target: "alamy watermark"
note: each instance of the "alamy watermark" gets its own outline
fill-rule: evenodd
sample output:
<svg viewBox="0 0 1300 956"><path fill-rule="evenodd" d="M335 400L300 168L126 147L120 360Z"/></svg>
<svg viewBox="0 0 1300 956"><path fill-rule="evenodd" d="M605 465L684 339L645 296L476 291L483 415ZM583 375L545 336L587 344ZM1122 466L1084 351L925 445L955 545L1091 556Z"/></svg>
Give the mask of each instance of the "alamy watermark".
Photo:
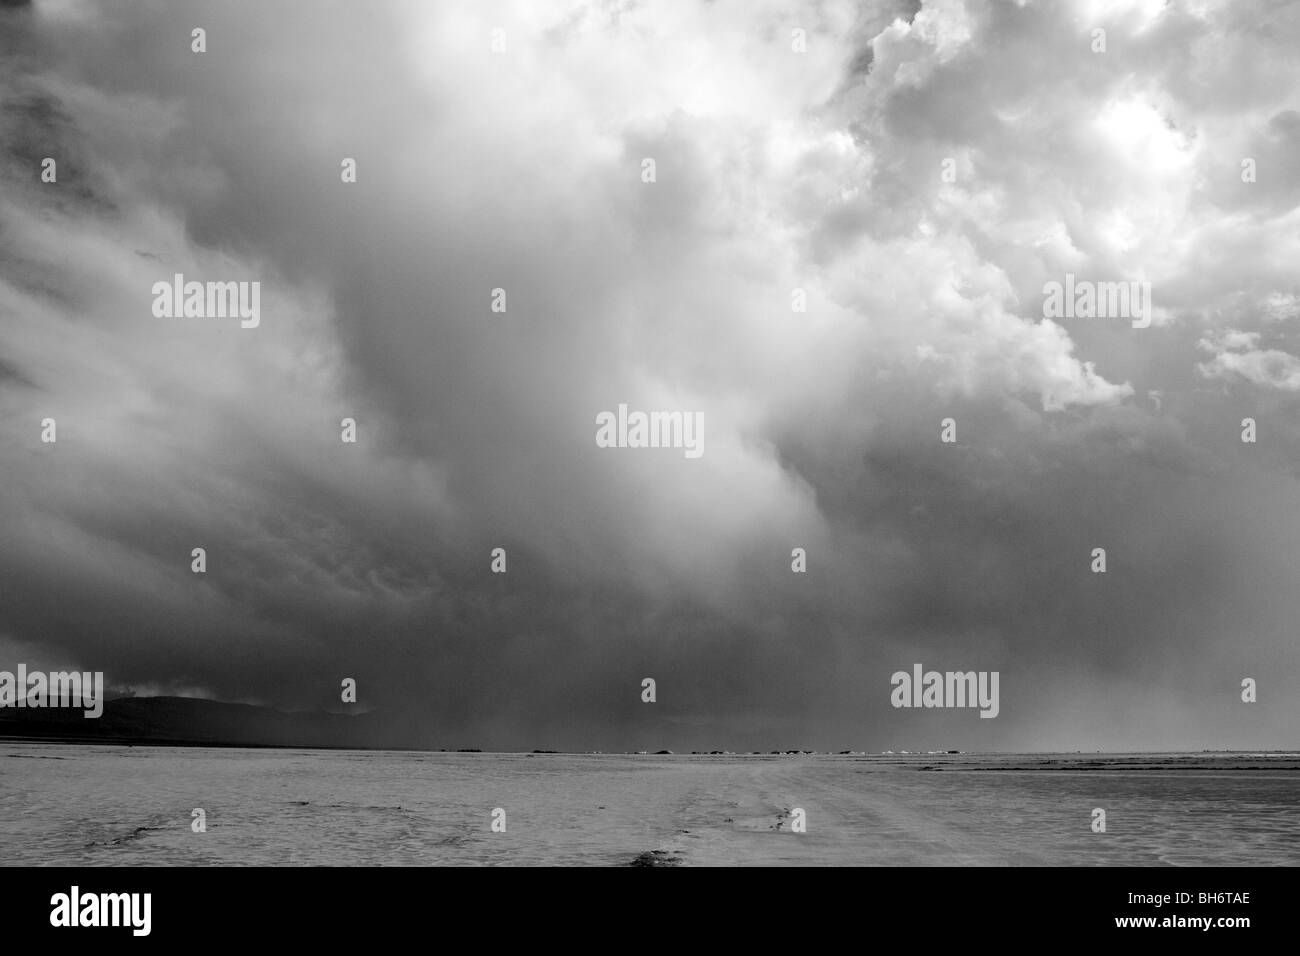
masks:
<svg viewBox="0 0 1300 956"><path fill-rule="evenodd" d="M102 672L54 672L28 671L25 664L19 664L16 673L0 670L0 708L83 708L85 718L99 718L103 712L104 697L103 692L104 676Z"/></svg>
<svg viewBox="0 0 1300 956"><path fill-rule="evenodd" d="M939 708L980 707L980 718L996 718L999 712L999 672L952 672L924 671L921 663L914 663L912 673L897 671L891 677L891 702L894 708L911 707Z"/></svg>
<svg viewBox="0 0 1300 956"><path fill-rule="evenodd" d="M82 893L78 885L73 885L68 893L55 893L50 900L51 907L50 924L54 927L129 927L135 937L149 936L151 929L151 893Z"/></svg>
<svg viewBox="0 0 1300 956"><path fill-rule="evenodd" d="M176 273L171 282L161 281L154 283L151 290L154 297L152 313L157 318L241 318L241 328L256 328L260 323L260 281L211 281L204 283L196 281L185 281L184 274Z"/></svg>
<svg viewBox="0 0 1300 956"><path fill-rule="evenodd" d="M1152 317L1151 283L1147 281L1097 282L1076 279L1074 273L1066 273L1064 284L1052 279L1043 286L1043 318L1130 318L1133 328L1145 328L1150 325Z"/></svg>
<svg viewBox="0 0 1300 956"><path fill-rule="evenodd" d="M628 411L628 404L619 404L617 413L605 410L596 415L597 430L595 440L599 448L682 448L687 459L699 459L703 453L703 412L661 411Z"/></svg>

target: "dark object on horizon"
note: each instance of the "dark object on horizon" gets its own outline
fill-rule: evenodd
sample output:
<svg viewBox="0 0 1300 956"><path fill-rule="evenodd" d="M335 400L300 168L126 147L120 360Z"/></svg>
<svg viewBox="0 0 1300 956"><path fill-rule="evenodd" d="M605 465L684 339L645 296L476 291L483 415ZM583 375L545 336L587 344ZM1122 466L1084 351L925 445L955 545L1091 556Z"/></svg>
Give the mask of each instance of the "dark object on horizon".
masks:
<svg viewBox="0 0 1300 956"><path fill-rule="evenodd" d="M422 749L424 742L393 731L391 722L373 712L355 715L322 712L286 713L264 707L185 697L135 697L106 701L102 717L87 720L79 709L0 709L0 737L54 740L69 743L370 749Z"/></svg>

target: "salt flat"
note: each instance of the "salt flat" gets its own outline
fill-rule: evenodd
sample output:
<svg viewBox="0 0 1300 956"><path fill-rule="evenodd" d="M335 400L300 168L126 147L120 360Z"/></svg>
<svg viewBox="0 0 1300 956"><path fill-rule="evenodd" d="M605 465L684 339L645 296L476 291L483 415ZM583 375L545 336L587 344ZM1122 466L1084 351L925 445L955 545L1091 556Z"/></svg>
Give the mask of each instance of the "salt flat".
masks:
<svg viewBox="0 0 1300 956"><path fill-rule="evenodd" d="M1300 863L1300 757L1294 754L765 756L529 755L74 746L0 742L0 862L10 865L194 865L205 864L336 865L626 865L638 860L659 865L1271 865ZM1106 809L1107 833L1091 832L1091 812ZM807 833L790 832L793 809L805 810ZM193 833L191 811L206 812L207 832ZM505 809L506 831L491 832L493 809Z"/></svg>

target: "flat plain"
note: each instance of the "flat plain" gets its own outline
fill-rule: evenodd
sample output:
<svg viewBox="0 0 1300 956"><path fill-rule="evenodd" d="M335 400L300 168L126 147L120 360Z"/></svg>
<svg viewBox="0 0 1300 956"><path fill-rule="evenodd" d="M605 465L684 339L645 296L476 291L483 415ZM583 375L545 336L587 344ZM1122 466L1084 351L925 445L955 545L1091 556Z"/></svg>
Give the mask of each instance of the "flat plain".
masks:
<svg viewBox="0 0 1300 956"><path fill-rule="evenodd" d="M733 755L505 754L91 746L0 741L0 863L11 865L1292 865L1300 863L1300 754L1093 754ZM1093 809L1106 810L1106 832L1092 832ZM504 810L505 832L492 831L493 810ZM193 830L194 809L204 810L206 832ZM807 832L791 831L801 809Z"/></svg>

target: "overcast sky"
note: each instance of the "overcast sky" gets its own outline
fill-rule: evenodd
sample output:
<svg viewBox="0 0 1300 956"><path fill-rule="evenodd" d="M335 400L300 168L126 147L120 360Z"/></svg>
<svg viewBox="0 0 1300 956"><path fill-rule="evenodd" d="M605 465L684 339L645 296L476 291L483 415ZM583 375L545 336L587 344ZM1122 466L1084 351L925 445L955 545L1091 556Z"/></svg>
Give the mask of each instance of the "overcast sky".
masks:
<svg viewBox="0 0 1300 956"><path fill-rule="evenodd" d="M1280 3L672 2L650 3L38 2L0 12L0 665L101 670L115 691L340 709L339 681L355 677L360 701L432 745L514 749L1171 749L1295 747L1300 726L1300 339L1300 5ZM891 673L925 668L1000 672L1000 715L890 707ZM1121 318L1043 319L1043 285L1065 278L1150 281L1155 310L1148 329ZM261 282L261 323L155 317L151 287L173 277ZM596 415L618 407L701 412L705 452L597 447ZM507 574L489 573L492 548L507 549ZM57 159L57 184L40 182L42 158ZM357 444L339 440L343 417L358 421ZM1258 703L1240 701L1244 677L1258 680ZM191 573L193 547L207 549L207 573ZM657 703L641 702L641 678L657 680ZM793 547L806 548L808 573L791 572ZM507 290L507 313L491 312L491 289ZM1257 420L1258 442L1242 443L1242 418ZM343 158L357 160L357 183L342 183ZM57 420L57 443L40 441L45 417ZM945 417L956 419L956 443L939 441ZM193 28L206 29L207 53L191 51Z"/></svg>

